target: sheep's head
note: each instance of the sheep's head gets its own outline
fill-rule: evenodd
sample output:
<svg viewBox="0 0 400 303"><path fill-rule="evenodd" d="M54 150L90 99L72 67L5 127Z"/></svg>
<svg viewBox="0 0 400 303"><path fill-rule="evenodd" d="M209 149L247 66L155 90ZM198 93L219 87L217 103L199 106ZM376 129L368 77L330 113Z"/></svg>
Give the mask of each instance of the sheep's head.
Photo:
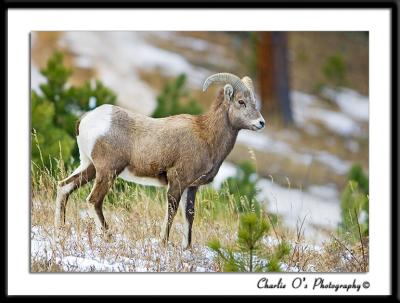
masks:
<svg viewBox="0 0 400 303"><path fill-rule="evenodd" d="M246 76L241 79L235 75L228 73L217 73L207 78L204 83L203 90L204 91L214 82L219 82L226 83L224 87L224 92L225 100L228 104L228 114L231 124L238 129L261 130L265 125L265 121L259 111L257 110L253 84L250 78Z"/></svg>

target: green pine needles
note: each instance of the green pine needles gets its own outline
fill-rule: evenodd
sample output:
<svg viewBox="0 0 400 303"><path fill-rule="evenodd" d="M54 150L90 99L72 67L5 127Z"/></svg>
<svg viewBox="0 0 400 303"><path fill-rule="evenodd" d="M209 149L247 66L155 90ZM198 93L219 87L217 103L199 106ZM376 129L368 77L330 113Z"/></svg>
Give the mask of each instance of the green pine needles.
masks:
<svg viewBox="0 0 400 303"><path fill-rule="evenodd" d="M175 79L169 82L164 86L161 93L157 98L157 106L155 110L152 115L152 117L157 118L165 117L173 115L184 114L190 114L195 115L200 114L203 112L202 108L196 99L190 97L185 89L186 75L182 74ZM185 99L188 101L184 103L181 102Z"/></svg>
<svg viewBox="0 0 400 303"><path fill-rule="evenodd" d="M256 186L258 179L254 165L248 161L244 161L239 164L236 171L236 175L232 177L228 177L224 182L220 191L222 197L228 200L230 195L235 202L236 208L239 213L242 213L248 211L252 211L258 213L260 212L260 205L256 198L256 197L259 192L259 190Z"/></svg>
<svg viewBox="0 0 400 303"><path fill-rule="evenodd" d="M223 247L217 238L209 242L208 246L215 252L222 263L222 269L226 272L277 272L281 271L280 264L285 256L289 255L290 251L290 246L287 242L283 241L275 248L273 252L268 254L262 244L262 239L267 236L270 229L270 226L262 216L255 213L252 212L241 214L240 219L237 239L234 247Z"/></svg>
<svg viewBox="0 0 400 303"><path fill-rule="evenodd" d="M349 241L354 243L364 237L368 236L369 230L369 183L368 179L364 174L361 166L357 164L353 165L348 174L348 181L341 197L341 209L342 221L339 227L339 233L345 236Z"/></svg>
<svg viewBox="0 0 400 303"><path fill-rule="evenodd" d="M56 159L60 158L68 163L78 160L79 155L77 145L75 139L75 123L82 114L102 104L115 104L116 96L112 90L103 85L101 81L87 81L81 86L67 86L67 82L73 71L65 67L63 63L63 54L60 52L55 52L49 59L45 68L41 70L41 74L46 78L46 82L40 85L40 91L31 90L31 102L32 156L32 160L35 165L49 168L54 167L52 162Z"/></svg>

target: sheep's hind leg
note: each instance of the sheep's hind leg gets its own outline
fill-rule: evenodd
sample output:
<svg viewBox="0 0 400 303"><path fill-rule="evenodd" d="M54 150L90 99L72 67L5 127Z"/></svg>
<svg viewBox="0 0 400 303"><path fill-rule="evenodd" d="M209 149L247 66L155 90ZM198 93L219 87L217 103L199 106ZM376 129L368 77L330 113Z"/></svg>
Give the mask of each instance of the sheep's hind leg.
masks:
<svg viewBox="0 0 400 303"><path fill-rule="evenodd" d="M55 225L58 230L61 227L65 224L65 219L66 207L68 200L69 195L76 189L87 183L93 179L96 175L96 171L94 165L90 163L88 166L84 167L81 166L76 170L67 178L63 180L58 183L55 213Z"/></svg>
<svg viewBox="0 0 400 303"><path fill-rule="evenodd" d="M111 235L108 232L108 225L105 219L102 209L104 199L112 184L115 179L116 175L115 173L101 172L97 171L94 187L89 195L86 200L88 205L89 212L91 216L94 220L96 224L96 228L98 232L104 234L107 238Z"/></svg>

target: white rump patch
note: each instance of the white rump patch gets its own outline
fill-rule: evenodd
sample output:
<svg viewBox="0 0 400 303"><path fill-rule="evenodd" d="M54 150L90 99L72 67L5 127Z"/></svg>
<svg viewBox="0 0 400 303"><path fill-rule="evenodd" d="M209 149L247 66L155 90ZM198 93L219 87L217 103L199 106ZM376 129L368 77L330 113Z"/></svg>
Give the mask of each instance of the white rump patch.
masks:
<svg viewBox="0 0 400 303"><path fill-rule="evenodd" d="M79 136L77 136L77 140L81 157L81 162L84 161L87 163L82 163L85 167L88 163L84 160L86 155L91 161L91 154L94 146L98 138L102 136L107 133L111 126L112 114L113 105L105 104L88 113L81 121L79 127Z"/></svg>
<svg viewBox="0 0 400 303"><path fill-rule="evenodd" d="M157 178L145 177L139 177L133 173L128 170L130 169L126 168L117 176L127 181L132 182L143 185L158 186L158 187L165 186L165 185L160 182Z"/></svg>

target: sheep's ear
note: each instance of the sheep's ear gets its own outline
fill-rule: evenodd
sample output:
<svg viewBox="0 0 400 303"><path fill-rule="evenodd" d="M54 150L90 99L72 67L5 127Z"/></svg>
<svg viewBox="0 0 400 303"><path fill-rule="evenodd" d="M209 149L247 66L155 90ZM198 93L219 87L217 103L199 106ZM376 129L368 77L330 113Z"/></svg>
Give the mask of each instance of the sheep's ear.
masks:
<svg viewBox="0 0 400 303"><path fill-rule="evenodd" d="M224 91L225 99L229 101L232 101L233 93L233 89L232 85L228 84L227 83L224 87Z"/></svg>

